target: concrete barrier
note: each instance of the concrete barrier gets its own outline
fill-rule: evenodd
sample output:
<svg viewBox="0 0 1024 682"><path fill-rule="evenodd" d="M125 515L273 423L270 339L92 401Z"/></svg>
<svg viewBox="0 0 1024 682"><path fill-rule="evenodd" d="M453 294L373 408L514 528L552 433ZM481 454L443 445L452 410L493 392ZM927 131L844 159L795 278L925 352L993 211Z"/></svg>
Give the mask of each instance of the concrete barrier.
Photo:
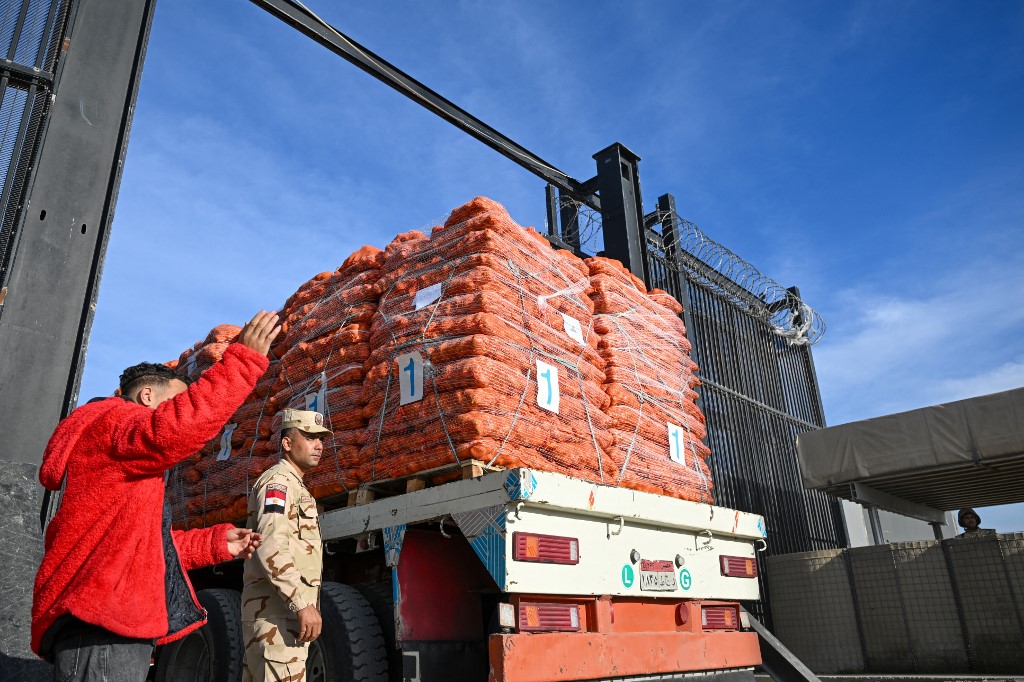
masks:
<svg viewBox="0 0 1024 682"><path fill-rule="evenodd" d="M925 542L915 542L769 557L767 573L775 635L817 674L866 673L888 674L925 673L1024 674L1024 534L1015 533Z"/></svg>
<svg viewBox="0 0 1024 682"><path fill-rule="evenodd" d="M806 665L818 673L834 673L857 672L864 669L864 658L858 632L855 604L842 550L827 550L815 552L777 556L768 558L768 584L775 635Z"/></svg>
<svg viewBox="0 0 1024 682"><path fill-rule="evenodd" d="M909 631L915 671L921 673L967 673L971 669L956 600L942 546L938 541L900 543L891 545L894 566L900 581L903 597L902 604L904 615Z"/></svg>
<svg viewBox="0 0 1024 682"><path fill-rule="evenodd" d="M1024 673L1024 628L1021 621L1022 615L1008 578L1008 570L1003 555L1004 538L994 534L971 538L961 538L947 542L948 555L959 593L960 601L976 669L988 673Z"/></svg>

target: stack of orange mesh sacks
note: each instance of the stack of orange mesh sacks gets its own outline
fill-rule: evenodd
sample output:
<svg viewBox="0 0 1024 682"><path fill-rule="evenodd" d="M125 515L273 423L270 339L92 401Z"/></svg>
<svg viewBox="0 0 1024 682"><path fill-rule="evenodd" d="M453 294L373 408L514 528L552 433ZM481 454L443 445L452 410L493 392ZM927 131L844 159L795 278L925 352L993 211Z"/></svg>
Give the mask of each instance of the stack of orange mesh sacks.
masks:
<svg viewBox="0 0 1024 682"><path fill-rule="evenodd" d="M177 527L200 527L223 521L239 521L246 516L246 493L259 475L279 459L280 409L315 409L323 413L335 436L326 440L320 466L304 478L315 496L322 498L358 485L356 455L365 431L362 405L358 403L363 385L363 363L369 354L368 330L376 305L376 285L384 252L372 247L364 247L349 257L337 271L318 274L290 297L280 311L282 331L271 350L271 366L222 432L201 451L175 468L171 477L172 514ZM195 378L222 356L228 342L236 339L240 328L224 324L171 365Z"/></svg>
<svg viewBox="0 0 1024 682"><path fill-rule="evenodd" d="M396 477L475 460L488 465L533 467L596 481L611 482L616 472L608 452L612 442L606 424L603 362L590 329L594 306L587 294L589 273L585 263L567 252L553 250L540 234L516 225L499 204L481 197L453 212L444 225L433 228L429 237L417 232L402 234L387 249L379 286L381 296L372 329L363 400L369 424L360 457L365 481Z"/></svg>
<svg viewBox="0 0 1024 682"><path fill-rule="evenodd" d="M666 292L655 289L648 293L645 285L619 262L605 258L587 259L590 275L590 295L595 307L594 329L600 337L599 350L606 364L606 389L611 405L608 409L609 428L614 439L612 454L620 473L616 483L624 487L708 503L713 503L711 474L704 460L711 453L702 441L706 434L704 417L696 406L697 367L690 357L691 346L685 336L681 305Z"/></svg>
<svg viewBox="0 0 1024 682"><path fill-rule="evenodd" d="M704 419L695 405L697 381L677 302L664 292L650 291L617 262L597 257L584 261L566 251L555 250L534 230L518 226L499 204L481 197L455 210L442 227L399 234L384 251L364 246L335 272L318 274L291 296L280 311L283 330L271 350L271 367L219 437L175 470L171 495L178 527L244 519L246 493L259 474L278 460L281 409L290 408L321 410L335 437L327 439L321 465L305 479L319 499L372 481L423 473L437 482L459 475L454 465L472 460L500 467L523 466L702 502L711 502L711 477L705 464ZM224 324L176 361L179 370L196 376L218 359L239 329Z"/></svg>
<svg viewBox="0 0 1024 682"><path fill-rule="evenodd" d="M275 343L274 350L280 354L279 373L272 390L272 409L267 425L268 442L274 453L279 452L280 409L314 410L324 414L325 424L335 434L325 440L320 465L304 478L314 497L321 498L352 489L360 483L358 453L365 434L366 419L360 402L364 380L364 364L370 354L370 325L377 308L378 286L384 252L373 247L365 246L348 258L336 272L322 274L305 284L286 302L282 312L282 338Z"/></svg>

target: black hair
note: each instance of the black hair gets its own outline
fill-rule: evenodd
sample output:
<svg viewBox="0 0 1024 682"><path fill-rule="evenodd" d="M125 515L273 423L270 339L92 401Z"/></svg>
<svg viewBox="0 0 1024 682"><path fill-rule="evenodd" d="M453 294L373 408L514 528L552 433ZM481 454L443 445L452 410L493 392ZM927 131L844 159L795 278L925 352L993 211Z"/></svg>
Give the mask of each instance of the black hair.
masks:
<svg viewBox="0 0 1024 682"><path fill-rule="evenodd" d="M120 378L120 390L122 396L131 399L133 393L145 386L166 386L171 381L176 379L188 385L192 384L192 379L186 375L180 374L173 369L163 364L143 362L125 369Z"/></svg>

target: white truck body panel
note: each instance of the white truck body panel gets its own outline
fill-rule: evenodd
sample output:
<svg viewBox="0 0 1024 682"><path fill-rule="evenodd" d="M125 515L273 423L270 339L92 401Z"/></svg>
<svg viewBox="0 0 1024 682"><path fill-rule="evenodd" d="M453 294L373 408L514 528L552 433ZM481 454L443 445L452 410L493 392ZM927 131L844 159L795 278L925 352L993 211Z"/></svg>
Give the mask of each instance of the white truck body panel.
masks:
<svg viewBox="0 0 1024 682"><path fill-rule="evenodd" d="M381 531L390 562L397 563L406 526L436 520L460 528L503 592L531 594L614 595L639 597L747 600L759 598L757 579L721 576L719 556L725 555L753 559L766 534L762 516L611 486L595 484L558 474L521 468L489 473L475 479L462 480L325 513L320 517L324 540L359 536L368 532ZM517 532L573 537L579 540L579 564L570 565L514 560L513 534ZM666 579L661 592L642 589L641 560L672 561L674 573L670 588Z"/></svg>

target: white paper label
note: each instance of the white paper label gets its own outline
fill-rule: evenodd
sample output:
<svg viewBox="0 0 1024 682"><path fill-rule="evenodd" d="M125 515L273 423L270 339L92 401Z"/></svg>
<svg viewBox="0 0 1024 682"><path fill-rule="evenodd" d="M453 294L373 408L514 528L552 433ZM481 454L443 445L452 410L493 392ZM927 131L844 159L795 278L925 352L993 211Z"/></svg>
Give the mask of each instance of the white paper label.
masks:
<svg viewBox="0 0 1024 682"><path fill-rule="evenodd" d="M305 410L318 412L322 414L326 414L326 376L322 372L319 378L319 389L315 392L305 394Z"/></svg>
<svg viewBox="0 0 1024 682"><path fill-rule="evenodd" d="M564 330L569 337L581 344L584 344L584 337L580 321L572 317L562 313Z"/></svg>
<svg viewBox="0 0 1024 682"><path fill-rule="evenodd" d="M400 405L404 405L418 401L423 398L424 371L424 358L418 351L401 355L397 359L397 363L399 375Z"/></svg>
<svg viewBox="0 0 1024 682"><path fill-rule="evenodd" d="M441 297L442 291L442 283L437 283L416 292L414 299L414 306L415 310L419 310L424 307L436 301Z"/></svg>
<svg viewBox="0 0 1024 682"><path fill-rule="evenodd" d="M239 424L227 424L224 429L220 442L220 450L216 458L216 461L222 461L228 459L231 454L231 440L233 432L238 425Z"/></svg>
<svg viewBox="0 0 1024 682"><path fill-rule="evenodd" d="M670 454L671 460L681 464L685 464L684 436L685 432L683 428L677 425L671 423L667 423Z"/></svg>
<svg viewBox="0 0 1024 682"><path fill-rule="evenodd" d="M538 387L537 400L538 407L557 413L559 412L559 401L560 397L558 372L556 367L537 360L537 383Z"/></svg>

